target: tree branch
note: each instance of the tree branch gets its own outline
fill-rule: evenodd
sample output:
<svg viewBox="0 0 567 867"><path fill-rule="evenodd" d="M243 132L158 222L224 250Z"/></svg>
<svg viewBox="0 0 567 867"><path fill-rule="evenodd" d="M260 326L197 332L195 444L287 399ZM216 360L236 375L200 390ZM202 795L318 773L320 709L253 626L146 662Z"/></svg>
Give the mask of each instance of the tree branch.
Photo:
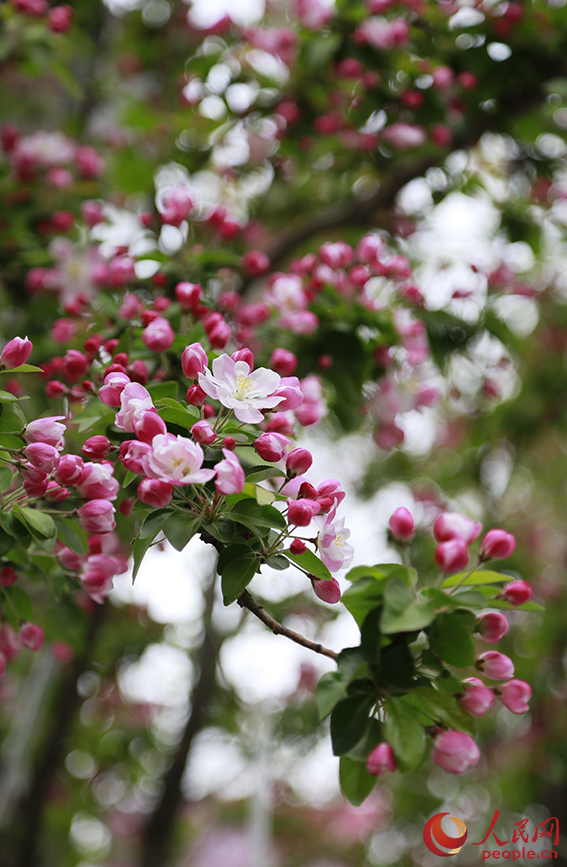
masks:
<svg viewBox="0 0 567 867"><path fill-rule="evenodd" d="M324 655L336 661L338 658L338 654L318 643L313 642L296 632L282 625L266 612L264 608L258 603L257 603L246 589L237 600L238 606L245 608L253 614L271 630L276 635L282 635L299 645L317 653Z"/></svg>

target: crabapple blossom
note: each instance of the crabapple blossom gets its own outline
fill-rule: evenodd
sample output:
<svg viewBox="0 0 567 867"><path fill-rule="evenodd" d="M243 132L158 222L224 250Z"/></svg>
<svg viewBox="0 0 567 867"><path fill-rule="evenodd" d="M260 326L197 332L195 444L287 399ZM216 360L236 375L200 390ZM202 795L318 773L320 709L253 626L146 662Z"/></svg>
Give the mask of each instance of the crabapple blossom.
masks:
<svg viewBox="0 0 567 867"><path fill-rule="evenodd" d="M294 410L301 406L304 402L304 396L298 378L293 376L281 377L280 384L273 394L283 399L278 405L278 411Z"/></svg>
<svg viewBox="0 0 567 867"><path fill-rule="evenodd" d="M369 755L366 762L367 772L374 776L380 776L389 771L393 772L397 770L397 765L392 747L388 744L383 742L373 749Z"/></svg>
<svg viewBox="0 0 567 867"><path fill-rule="evenodd" d="M104 384L99 390L98 395L102 402L109 406L116 407L121 406L121 395L124 390L131 382L130 378L125 373L115 372L107 373L104 380Z"/></svg>
<svg viewBox="0 0 567 867"><path fill-rule="evenodd" d="M282 377L292 376L297 368L298 364L298 360L295 354L284 348L278 347L273 350L269 360L270 368L276 371Z"/></svg>
<svg viewBox="0 0 567 867"><path fill-rule="evenodd" d="M61 456L59 463L55 471L54 476L57 482L61 485L70 485L74 484L80 479L84 466L84 462L81 456L66 454Z"/></svg>
<svg viewBox="0 0 567 867"><path fill-rule="evenodd" d="M471 737L460 731L450 730L442 733L436 737L431 755L432 760L448 773L462 774L470 767L476 765L480 757L480 750Z"/></svg>
<svg viewBox="0 0 567 867"><path fill-rule="evenodd" d="M24 490L29 497L40 498L46 494L48 487L48 478L47 474L41 471L29 463L23 464L20 468L24 481Z"/></svg>
<svg viewBox="0 0 567 867"><path fill-rule="evenodd" d="M297 555L304 553L307 549L306 544L300 539L295 538L290 545L290 552Z"/></svg>
<svg viewBox="0 0 567 867"><path fill-rule="evenodd" d="M300 20L303 26L308 29L318 31L322 29L335 15L335 11L333 7L319 0L294 0L294 13Z"/></svg>
<svg viewBox="0 0 567 867"><path fill-rule="evenodd" d="M186 400L189 405L200 407L205 403L207 395L199 385L193 385L188 388L186 395Z"/></svg>
<svg viewBox="0 0 567 867"><path fill-rule="evenodd" d="M145 412L154 408L151 396L145 387L137 383L128 383L121 393L121 410L116 414L115 421L115 426L120 430L134 434L134 422L140 420Z"/></svg>
<svg viewBox="0 0 567 867"><path fill-rule="evenodd" d="M181 307L185 310L193 309L199 304L202 293L202 285L188 282L179 282L175 288L175 296Z"/></svg>
<svg viewBox="0 0 567 867"><path fill-rule="evenodd" d="M479 557L483 562L488 560L495 559L499 560L508 558L514 551L516 547L516 540L514 536L501 529L494 529L487 532L481 544Z"/></svg>
<svg viewBox="0 0 567 867"><path fill-rule="evenodd" d="M155 352L162 352L168 349L174 341L175 334L168 320L162 317L157 317L143 330L141 338L145 345L151 350Z"/></svg>
<svg viewBox="0 0 567 867"><path fill-rule="evenodd" d="M408 509L404 507L398 507L389 519L389 527L392 534L396 539L405 543L409 542L413 537L415 533L415 523L413 517Z"/></svg>
<svg viewBox="0 0 567 867"><path fill-rule="evenodd" d="M242 493L245 481L245 476L244 471L237 457L234 452L223 448L224 460L215 465L216 476L215 485L218 492L225 495Z"/></svg>
<svg viewBox="0 0 567 867"><path fill-rule="evenodd" d="M10 586L15 583L18 578L18 575L12 567L8 566L3 566L0 570L0 586Z"/></svg>
<svg viewBox="0 0 567 867"><path fill-rule="evenodd" d="M38 442L49 444L60 450L63 446L63 436L65 432L65 426L59 422L66 416L54 416L50 417L40 418L28 423L24 430L23 435L24 440L29 444Z"/></svg>
<svg viewBox="0 0 567 867"><path fill-rule="evenodd" d="M156 409L150 409L141 413L140 417L134 420L134 431L139 440L143 442L151 445L153 438L159 434L163 434L167 432L167 427L165 423L158 414Z"/></svg>
<svg viewBox="0 0 567 867"><path fill-rule="evenodd" d="M469 561L469 555L467 545L463 539L459 538L454 538L438 545L435 551L435 560L439 567L446 573L455 572L465 568Z"/></svg>
<svg viewBox="0 0 567 867"><path fill-rule="evenodd" d="M286 470L288 477L303 475L309 470L313 462L312 456L308 450L301 448L296 448L289 453L286 458Z"/></svg>
<svg viewBox="0 0 567 867"><path fill-rule="evenodd" d="M168 190L164 195L162 201L158 206L161 216L162 223L176 226L180 226L183 221L187 219L193 207L193 200L187 188L183 186L176 186Z"/></svg>
<svg viewBox="0 0 567 867"><path fill-rule="evenodd" d="M530 584L526 581L520 579L512 582L506 586L500 598L514 605L521 605L531 600L533 594L533 590Z"/></svg>
<svg viewBox="0 0 567 867"><path fill-rule="evenodd" d="M139 484L137 492L138 497L142 502L155 508L163 508L168 505L171 501L173 493L173 485L163 481L155 479L145 479Z"/></svg>
<svg viewBox="0 0 567 867"><path fill-rule="evenodd" d="M1 649L0 651L0 678L4 675L6 668L7 663L7 659L3 651Z"/></svg>
<svg viewBox="0 0 567 867"><path fill-rule="evenodd" d="M214 477L215 471L211 469L201 469L204 457L203 451L200 445L185 437L167 433L156 436L149 451L143 456L142 461L143 470L148 477L161 480L176 485L184 485L205 483Z"/></svg>
<svg viewBox="0 0 567 867"><path fill-rule="evenodd" d="M215 439L216 435L210 423L206 420L202 420L194 424L191 428L191 433L195 441L202 444L211 444Z"/></svg>
<svg viewBox="0 0 567 867"><path fill-rule="evenodd" d="M480 617L478 623L478 632L485 642L494 644L498 642L508 630L509 623L505 615L496 612L492 612Z"/></svg>
<svg viewBox="0 0 567 867"><path fill-rule="evenodd" d="M20 644L27 649L36 652L43 646L44 640L44 632L42 628L35 624L30 622L25 622L20 628L18 635Z"/></svg>
<svg viewBox="0 0 567 867"><path fill-rule="evenodd" d="M83 565L85 561L84 557L72 551L64 545L59 548L56 547L56 554L58 559L65 568L74 571L80 569Z"/></svg>
<svg viewBox="0 0 567 867"><path fill-rule="evenodd" d="M287 516L289 524L297 526L308 526L314 516L319 513L320 509L319 503L314 500L307 499L288 501L288 512Z"/></svg>
<svg viewBox="0 0 567 867"><path fill-rule="evenodd" d="M99 534L108 533L115 529L116 524L114 520L114 508L111 502L106 499L92 499L83 506L77 512L81 526L88 532Z"/></svg>
<svg viewBox="0 0 567 867"><path fill-rule="evenodd" d="M200 343L196 342L186 347L182 354L181 363L183 374L189 379L195 379L208 367L208 358L207 354Z"/></svg>
<svg viewBox="0 0 567 867"><path fill-rule="evenodd" d="M243 361L235 362L230 356L223 354L212 362L212 372L208 369L199 375L199 384L209 397L219 400L222 405L233 410L237 419L244 423L257 423L263 421L263 415L259 409L272 409L280 403L283 398L272 396L280 381L280 376L273 371L263 368L259 368L251 372L248 364Z"/></svg>
<svg viewBox="0 0 567 867"><path fill-rule="evenodd" d="M468 547L479 535L483 525L457 513L444 513L438 517L434 524L433 531L433 535L437 542L446 542L455 539L460 539L464 541Z"/></svg>
<svg viewBox="0 0 567 867"><path fill-rule="evenodd" d="M270 462L278 462L283 458L286 452L286 447L291 444L291 439L280 434L264 432L254 441L254 449L261 459Z"/></svg>
<svg viewBox="0 0 567 867"><path fill-rule="evenodd" d="M460 700L461 706L469 713L475 716L480 716L484 714L492 708L495 702L495 697L493 691L486 686L467 683L464 694ZM470 679L475 681L478 679Z"/></svg>
<svg viewBox="0 0 567 867"><path fill-rule="evenodd" d="M513 713L518 714L524 713L528 711L529 707L528 703L532 695L532 689L530 685L524 681L517 679L511 679L504 684L496 688L496 693L505 707Z"/></svg>
<svg viewBox="0 0 567 867"><path fill-rule="evenodd" d="M480 655L476 662L476 666L489 680L506 680L513 677L514 673L514 666L512 660L507 656L496 651L489 651Z"/></svg>
<svg viewBox="0 0 567 867"><path fill-rule="evenodd" d="M253 353L249 348L245 347L231 354L231 357L235 362L240 361L245 361L249 366L251 371L252 369L253 371L255 362Z"/></svg>
<svg viewBox="0 0 567 867"><path fill-rule="evenodd" d="M106 435L96 435L87 439L81 448L81 451L88 457L95 460L101 460L107 457L112 448L112 444Z"/></svg>
<svg viewBox="0 0 567 867"><path fill-rule="evenodd" d="M350 536L350 531L344 527L345 518L335 521L336 507L324 517L318 520L320 528L317 538L317 543L320 557L325 566L333 573L349 566L354 556L354 549L346 542Z"/></svg>
<svg viewBox="0 0 567 867"><path fill-rule="evenodd" d="M35 442L27 446L23 451L23 453L29 462L39 470L45 473L50 473L58 464L60 460L59 452L54 446L41 442Z"/></svg>
<svg viewBox="0 0 567 867"><path fill-rule="evenodd" d="M300 387L304 397L303 404L295 410L295 414L300 424L306 426L318 423L328 412L327 404L323 396L323 389L320 377L313 375L309 375L300 381Z"/></svg>
<svg viewBox="0 0 567 867"><path fill-rule="evenodd" d="M341 594L340 586L337 580L333 577L331 580L317 579L312 576L311 577L313 589L317 597L323 601L331 604L335 604L340 600Z"/></svg>
<svg viewBox="0 0 567 867"><path fill-rule="evenodd" d="M112 500L116 499L121 484L113 477L114 467L111 463L88 463L84 464L83 470L79 479L75 484L76 489L80 494L88 499L98 500L101 499Z"/></svg>
<svg viewBox="0 0 567 867"><path fill-rule="evenodd" d="M9 341L4 347L0 355L0 366L6 369L16 368L27 362L33 347L32 342L26 337L24 338L16 337Z"/></svg>

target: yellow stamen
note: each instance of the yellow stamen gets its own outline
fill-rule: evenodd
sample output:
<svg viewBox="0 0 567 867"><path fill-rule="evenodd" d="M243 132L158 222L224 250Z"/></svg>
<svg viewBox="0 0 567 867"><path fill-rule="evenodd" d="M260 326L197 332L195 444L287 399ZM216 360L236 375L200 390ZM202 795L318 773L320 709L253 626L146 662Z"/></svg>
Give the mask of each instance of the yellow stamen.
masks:
<svg viewBox="0 0 567 867"><path fill-rule="evenodd" d="M334 540L334 544L338 546L345 547L346 543L342 541L342 535L339 534Z"/></svg>
<svg viewBox="0 0 567 867"><path fill-rule="evenodd" d="M251 378L242 374L237 377L237 388L235 394L236 399L241 400L245 399L248 392L253 386L253 382Z"/></svg>

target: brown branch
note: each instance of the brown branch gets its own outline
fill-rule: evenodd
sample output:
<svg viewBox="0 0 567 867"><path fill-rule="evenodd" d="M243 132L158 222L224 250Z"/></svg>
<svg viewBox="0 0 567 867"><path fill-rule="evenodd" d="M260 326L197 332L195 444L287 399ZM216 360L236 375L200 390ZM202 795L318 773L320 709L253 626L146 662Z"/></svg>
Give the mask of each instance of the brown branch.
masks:
<svg viewBox="0 0 567 867"><path fill-rule="evenodd" d="M299 645L317 653L324 655L336 661L338 658L338 654L318 643L313 642L296 632L282 625L266 612L264 608L258 603L257 603L246 589L237 600L238 606L245 608L253 614L271 630L276 635L282 635Z"/></svg>

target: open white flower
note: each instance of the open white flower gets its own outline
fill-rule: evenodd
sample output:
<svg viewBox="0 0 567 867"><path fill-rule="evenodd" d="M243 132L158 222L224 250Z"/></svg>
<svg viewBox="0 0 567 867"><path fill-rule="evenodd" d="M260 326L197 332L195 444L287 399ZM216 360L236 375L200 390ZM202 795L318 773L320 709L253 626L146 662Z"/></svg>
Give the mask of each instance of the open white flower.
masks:
<svg viewBox="0 0 567 867"><path fill-rule="evenodd" d="M212 372L208 369L199 375L199 384L208 396L218 400L224 406L233 410L237 419L244 423L258 423L264 419L260 409L271 409L278 405L284 398L273 394L280 384L280 376L274 371L264 368L259 368L251 372L248 364L244 361L235 361L229 356L224 354L212 362Z"/></svg>
<svg viewBox="0 0 567 867"><path fill-rule="evenodd" d="M335 520L336 506L323 518L315 518L320 527L317 539L318 549L321 560L326 565L330 572L336 572L351 565L354 555L354 550L347 540L351 536L350 531L344 527L345 519Z"/></svg>

